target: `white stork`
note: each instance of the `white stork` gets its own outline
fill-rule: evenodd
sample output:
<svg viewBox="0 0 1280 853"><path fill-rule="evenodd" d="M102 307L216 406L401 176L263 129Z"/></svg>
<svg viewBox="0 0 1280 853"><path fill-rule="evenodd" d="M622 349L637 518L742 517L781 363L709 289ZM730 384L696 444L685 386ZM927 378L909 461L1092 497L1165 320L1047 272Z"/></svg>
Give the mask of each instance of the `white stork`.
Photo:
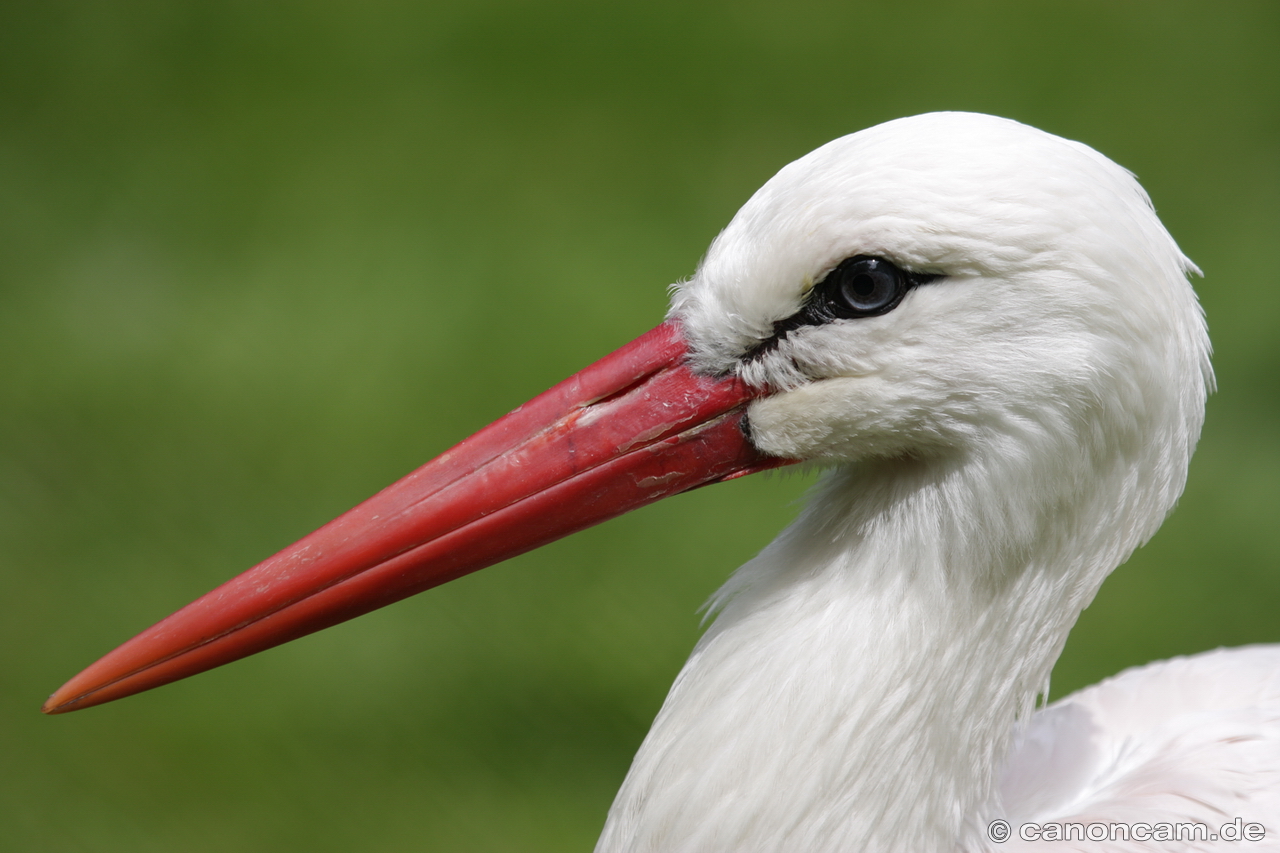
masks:
<svg viewBox="0 0 1280 853"><path fill-rule="evenodd" d="M63 686L45 708L52 713L90 706L183 677L354 616L670 494L800 459L831 468L803 514L713 597L717 616L678 677L613 805L596 851L802 851L808 853L1046 849L1117 850L1280 850L1280 646L1260 646L1150 664L1035 711L1070 629L1108 574L1154 533L1181 493L1213 380L1204 318L1186 274L1193 272L1133 176L1090 148L1005 119L947 112L894 121L833 141L784 168L747 202L713 244L693 278L678 286L666 323L538 397L348 513L138 636Z"/></svg>

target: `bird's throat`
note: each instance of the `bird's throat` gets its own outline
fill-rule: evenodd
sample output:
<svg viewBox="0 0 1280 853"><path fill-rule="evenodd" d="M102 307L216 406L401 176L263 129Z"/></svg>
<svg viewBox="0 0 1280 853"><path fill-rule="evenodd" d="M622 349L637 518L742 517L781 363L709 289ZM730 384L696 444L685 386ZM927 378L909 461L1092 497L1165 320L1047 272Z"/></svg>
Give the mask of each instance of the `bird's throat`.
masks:
<svg viewBox="0 0 1280 853"><path fill-rule="evenodd" d="M613 808L598 850L689 850L922 851L955 849L973 828L966 825L990 797L1020 716L1030 713L1083 603L1064 602L1066 573L1047 552L1030 549L1014 531L968 531L947 493L962 486L945 480L960 473L921 466L919 471L855 469L833 473L798 520L733 578L719 594L720 614L688 661L639 753ZM1026 527L1026 518L1009 518L1007 523Z"/></svg>

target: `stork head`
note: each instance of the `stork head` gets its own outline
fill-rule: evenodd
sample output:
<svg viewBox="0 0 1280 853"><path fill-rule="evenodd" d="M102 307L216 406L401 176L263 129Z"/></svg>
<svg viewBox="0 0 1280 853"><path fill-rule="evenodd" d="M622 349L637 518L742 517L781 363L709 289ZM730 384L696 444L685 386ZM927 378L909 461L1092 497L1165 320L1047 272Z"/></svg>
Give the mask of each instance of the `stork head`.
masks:
<svg viewBox="0 0 1280 853"><path fill-rule="evenodd" d="M783 169L749 200L713 244L693 279L677 288L669 322L547 392L319 530L141 634L65 685L45 707L54 713L92 705L181 678L366 612L665 496L796 460L841 463L876 458L976 458L1075 463L1062 480L1078 484L1102 471L1122 482L1137 467L1153 468L1157 492L1125 543L1148 536L1179 494L1210 381L1204 321L1184 274L1192 268L1157 220L1146 196L1131 175L1090 149L1010 121L970 114L936 114L896 121L834 141Z"/></svg>
<svg viewBox="0 0 1280 853"><path fill-rule="evenodd" d="M695 276L676 290L672 313L682 321L696 367L713 375L737 375L753 387L777 389L750 405L752 439L766 454L840 462L885 455L1002 452L1011 436L1044 430L1073 443L1100 440L1083 433L1095 429L1109 441L1160 445L1183 471L1202 424L1205 395L1212 382L1208 339L1201 310L1186 277L1196 270L1157 219L1149 198L1131 174L1090 148L1009 120L968 113L936 113L893 121L835 140L785 167L750 199L713 243ZM1178 484L1162 503L1169 508L1185 477L1170 476Z"/></svg>

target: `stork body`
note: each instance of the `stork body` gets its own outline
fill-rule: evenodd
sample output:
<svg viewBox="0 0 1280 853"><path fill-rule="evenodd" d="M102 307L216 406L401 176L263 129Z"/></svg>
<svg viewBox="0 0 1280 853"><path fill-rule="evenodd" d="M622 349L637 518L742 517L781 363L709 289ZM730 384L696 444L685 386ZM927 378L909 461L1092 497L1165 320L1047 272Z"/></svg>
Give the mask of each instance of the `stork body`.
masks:
<svg viewBox="0 0 1280 853"><path fill-rule="evenodd" d="M597 853L1022 850L1022 823L1149 821L1266 824L1264 839L1235 842L1193 838L1176 849L1280 850L1280 646L1218 652L1132 671L1035 713L1069 631L1106 576L1154 533L1181 493L1212 381L1206 325L1186 275L1192 270L1131 175L1091 149L1010 121L968 114L934 114L889 123L830 143L782 170L741 209L676 296L666 324L558 386L344 516L131 641L64 686L46 709L68 711L162 684L355 615L671 493L799 459L832 468L799 518L715 595L716 617L673 686L610 811ZM1059 849L1150 850L1143 841L1111 838ZM987 827L1003 819L1013 828L1008 841L992 843Z"/></svg>

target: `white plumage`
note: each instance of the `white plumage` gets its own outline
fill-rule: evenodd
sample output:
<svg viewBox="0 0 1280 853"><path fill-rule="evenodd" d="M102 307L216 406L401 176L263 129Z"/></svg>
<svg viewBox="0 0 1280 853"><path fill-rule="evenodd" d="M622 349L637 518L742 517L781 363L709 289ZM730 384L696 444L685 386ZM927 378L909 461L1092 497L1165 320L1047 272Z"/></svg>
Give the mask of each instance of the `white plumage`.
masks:
<svg viewBox="0 0 1280 853"><path fill-rule="evenodd" d="M1014 828L1024 823L1145 824L1200 822L1215 832L1235 817L1264 824L1267 835L1259 842L1191 843L1180 849L1275 849L1280 804L1280 646L1253 646L1164 661L1133 669L1070 696L1037 713L1017 739L1001 774L997 807ZM1150 851L1152 843L1079 844L1080 850ZM1043 845L1022 843L1015 837L1000 850L1043 849Z"/></svg>
<svg viewBox="0 0 1280 853"><path fill-rule="evenodd" d="M1212 380L1206 325L1185 273L1192 270L1131 175L1091 149L1010 121L970 114L936 114L895 121L834 141L783 169L750 199L712 246L694 278L677 289L671 313L683 323L698 367L780 390L751 404L751 438L766 452L836 465L799 519L716 593L718 616L680 673L610 812L598 851L928 851L1020 849L1019 825L1029 821L1200 821L1214 828L1234 817L1267 825L1263 842L1196 842L1168 848L1280 850L1280 650L1273 646L1215 653L1132 671L1031 714L1073 624L1109 572L1155 532L1182 490ZM838 263L858 255L886 258L908 271L942 276L913 290L889 313L793 329L768 351L755 350ZM1087 841L1058 849L1151 849L1140 843ZM1013 838L991 843L985 827L996 818L1010 821Z"/></svg>

